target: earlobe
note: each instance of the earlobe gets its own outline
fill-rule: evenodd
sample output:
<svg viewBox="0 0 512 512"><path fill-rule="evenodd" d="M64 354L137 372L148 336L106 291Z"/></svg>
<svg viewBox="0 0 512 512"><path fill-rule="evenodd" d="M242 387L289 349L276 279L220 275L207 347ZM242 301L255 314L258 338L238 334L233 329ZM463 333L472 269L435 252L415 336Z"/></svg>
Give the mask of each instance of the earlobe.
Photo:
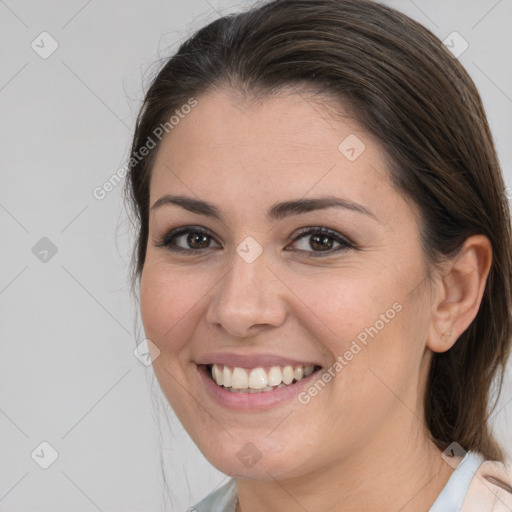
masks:
<svg viewBox="0 0 512 512"><path fill-rule="evenodd" d="M477 315L483 295L492 260L492 248L489 239L483 235L474 235L467 239L459 254L446 264L448 270L441 275L434 286L437 287L436 301L432 305L432 316L426 345L434 352L445 352L453 346L462 333L466 330Z"/></svg>

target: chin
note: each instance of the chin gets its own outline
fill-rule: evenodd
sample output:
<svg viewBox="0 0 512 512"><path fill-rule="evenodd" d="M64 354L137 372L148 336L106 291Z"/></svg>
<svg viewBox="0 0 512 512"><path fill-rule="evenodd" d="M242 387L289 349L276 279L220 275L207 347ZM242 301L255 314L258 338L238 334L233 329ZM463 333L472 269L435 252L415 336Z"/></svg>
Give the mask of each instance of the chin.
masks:
<svg viewBox="0 0 512 512"><path fill-rule="evenodd" d="M302 464L299 461L292 459L284 453L280 453L273 449L265 450L260 450L250 441L241 442L241 448L226 450L225 446L215 451L211 451L212 443L211 438L208 446L202 453L213 466L220 471L225 474L235 478L245 478L259 480L272 480L298 477L307 474L306 463ZM291 449L292 453L297 453L295 449Z"/></svg>

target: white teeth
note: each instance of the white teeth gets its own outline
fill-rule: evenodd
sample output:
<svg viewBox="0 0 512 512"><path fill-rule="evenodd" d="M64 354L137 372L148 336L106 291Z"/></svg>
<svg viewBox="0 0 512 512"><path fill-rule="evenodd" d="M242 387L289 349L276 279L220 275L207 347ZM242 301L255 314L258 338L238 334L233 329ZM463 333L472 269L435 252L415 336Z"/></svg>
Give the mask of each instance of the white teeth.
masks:
<svg viewBox="0 0 512 512"><path fill-rule="evenodd" d="M223 374L222 383L219 385L223 385L226 387L231 387L231 377L232 373L229 367L225 366L224 366L223 370Z"/></svg>
<svg viewBox="0 0 512 512"><path fill-rule="evenodd" d="M235 389L244 389L248 388L248 379L247 372L243 368L235 367L233 370L231 378L231 387Z"/></svg>
<svg viewBox="0 0 512 512"><path fill-rule="evenodd" d="M293 381L294 377L294 370L292 366L290 365L286 365L288 366L285 366L282 372L283 378L283 383L288 384L289 384Z"/></svg>
<svg viewBox="0 0 512 512"><path fill-rule="evenodd" d="M271 367L267 377L268 379L268 385L271 386L277 386L281 384L282 380L282 373L280 368L278 367L275 366Z"/></svg>
<svg viewBox="0 0 512 512"><path fill-rule="evenodd" d="M220 368L216 365L214 365L213 368L213 377L216 382L220 385L224 384L223 383L223 371L219 369Z"/></svg>
<svg viewBox="0 0 512 512"><path fill-rule="evenodd" d="M304 371L304 376L309 376L314 370L314 366L312 365L307 365L309 366L305 366Z"/></svg>
<svg viewBox="0 0 512 512"><path fill-rule="evenodd" d="M252 389L262 389L267 387L267 374L263 368L254 368L249 375L248 383L248 387Z"/></svg>
<svg viewBox="0 0 512 512"><path fill-rule="evenodd" d="M297 382L298 381L304 376L304 367L302 366L296 366L294 369L294 378Z"/></svg>
<svg viewBox="0 0 512 512"><path fill-rule="evenodd" d="M213 379L218 385L233 391L251 392L270 391L274 389L284 387L291 384L295 381L299 381L303 378L309 376L314 370L314 365L299 365L295 366L289 365L281 366L272 366L267 373L263 367L252 368L250 371L240 367L231 368L225 365L212 364L211 373Z"/></svg>

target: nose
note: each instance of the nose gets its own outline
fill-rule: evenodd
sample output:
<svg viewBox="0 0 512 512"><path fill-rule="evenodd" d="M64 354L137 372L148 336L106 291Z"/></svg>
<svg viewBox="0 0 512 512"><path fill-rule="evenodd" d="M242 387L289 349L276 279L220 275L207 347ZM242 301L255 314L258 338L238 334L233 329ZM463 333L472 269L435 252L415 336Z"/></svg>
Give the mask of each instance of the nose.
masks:
<svg viewBox="0 0 512 512"><path fill-rule="evenodd" d="M251 263L245 261L236 251L233 256L231 268L221 280L217 287L208 308L207 315L207 320L210 325L222 328L232 336L241 338L251 336L263 329L282 326L286 318L287 312L285 297L286 288L274 271L269 268L268 262L263 253Z"/></svg>

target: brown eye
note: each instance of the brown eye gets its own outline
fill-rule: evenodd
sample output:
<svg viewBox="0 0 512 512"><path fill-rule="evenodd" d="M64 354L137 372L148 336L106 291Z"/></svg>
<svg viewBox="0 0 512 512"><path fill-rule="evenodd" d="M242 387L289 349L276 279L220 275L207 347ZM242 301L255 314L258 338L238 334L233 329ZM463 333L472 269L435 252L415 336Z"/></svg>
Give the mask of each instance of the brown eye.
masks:
<svg viewBox="0 0 512 512"><path fill-rule="evenodd" d="M300 236L295 238L294 243L301 241L303 241L303 248L298 250L301 252L310 253L304 255L308 257L312 256L313 257L338 253L355 247L353 243L337 232L324 227L309 227L299 230ZM332 249L335 244L339 244L339 248Z"/></svg>
<svg viewBox="0 0 512 512"><path fill-rule="evenodd" d="M200 233L194 233L186 235L186 242L192 248L198 249L207 248L209 244L209 239L207 235Z"/></svg>
<svg viewBox="0 0 512 512"><path fill-rule="evenodd" d="M156 245L160 247L167 247L169 250L179 252L199 252L199 251L211 248L210 244L213 238L209 231L202 228L190 226L186 226L173 230L165 235Z"/></svg>

